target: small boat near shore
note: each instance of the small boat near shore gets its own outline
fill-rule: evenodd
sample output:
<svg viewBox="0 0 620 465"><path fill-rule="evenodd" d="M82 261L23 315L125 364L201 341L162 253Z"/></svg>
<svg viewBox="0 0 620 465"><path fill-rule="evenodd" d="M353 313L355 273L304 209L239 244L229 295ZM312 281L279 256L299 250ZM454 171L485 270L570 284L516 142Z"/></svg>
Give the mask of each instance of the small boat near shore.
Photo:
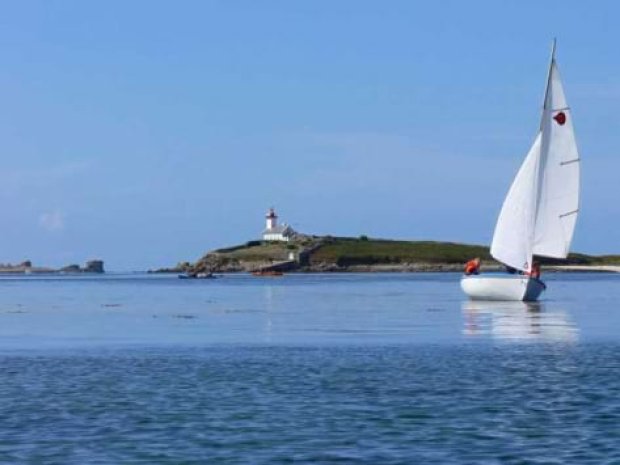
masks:
<svg viewBox="0 0 620 465"><path fill-rule="evenodd" d="M579 195L580 159L574 136L571 112L566 100L555 57L555 40L553 44L539 131L510 188L502 207L495 229L490 252L494 258L515 272L502 275L465 275L461 280L461 288L471 300L535 301L547 287L537 276L536 266L533 261L534 255L563 259L568 256L579 209Z"/></svg>
<svg viewBox="0 0 620 465"><path fill-rule="evenodd" d="M179 280L180 279L215 279L218 277L211 273L183 273L178 275Z"/></svg>

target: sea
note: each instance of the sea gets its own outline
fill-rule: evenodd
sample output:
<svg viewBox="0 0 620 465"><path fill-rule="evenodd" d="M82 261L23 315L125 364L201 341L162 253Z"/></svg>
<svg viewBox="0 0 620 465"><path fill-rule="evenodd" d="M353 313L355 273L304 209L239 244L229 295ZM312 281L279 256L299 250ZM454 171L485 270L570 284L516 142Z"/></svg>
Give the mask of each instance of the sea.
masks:
<svg viewBox="0 0 620 465"><path fill-rule="evenodd" d="M279 278L229 274L213 280L180 280L176 275L112 274L97 276L19 276L0 278L0 463L18 464L620 464L620 274L551 273L544 275L548 288L539 304L467 302L460 290L458 273L289 274Z"/></svg>

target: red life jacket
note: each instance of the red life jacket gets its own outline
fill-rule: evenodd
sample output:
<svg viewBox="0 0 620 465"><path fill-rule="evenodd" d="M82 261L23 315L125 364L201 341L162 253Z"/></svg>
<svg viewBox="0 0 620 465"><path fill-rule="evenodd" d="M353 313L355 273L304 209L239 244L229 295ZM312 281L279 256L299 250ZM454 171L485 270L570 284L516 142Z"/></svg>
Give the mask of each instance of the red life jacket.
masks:
<svg viewBox="0 0 620 465"><path fill-rule="evenodd" d="M479 263L476 262L476 260L471 260L466 263L464 272L468 275L473 274L477 272L479 268Z"/></svg>

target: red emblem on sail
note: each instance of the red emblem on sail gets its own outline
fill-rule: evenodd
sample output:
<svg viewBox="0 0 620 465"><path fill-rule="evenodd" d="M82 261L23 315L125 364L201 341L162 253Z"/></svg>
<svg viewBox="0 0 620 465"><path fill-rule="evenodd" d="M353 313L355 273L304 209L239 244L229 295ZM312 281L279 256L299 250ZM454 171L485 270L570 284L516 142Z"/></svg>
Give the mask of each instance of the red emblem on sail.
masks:
<svg viewBox="0 0 620 465"><path fill-rule="evenodd" d="M564 112L559 112L552 118L560 125L564 125L566 121L566 116Z"/></svg>

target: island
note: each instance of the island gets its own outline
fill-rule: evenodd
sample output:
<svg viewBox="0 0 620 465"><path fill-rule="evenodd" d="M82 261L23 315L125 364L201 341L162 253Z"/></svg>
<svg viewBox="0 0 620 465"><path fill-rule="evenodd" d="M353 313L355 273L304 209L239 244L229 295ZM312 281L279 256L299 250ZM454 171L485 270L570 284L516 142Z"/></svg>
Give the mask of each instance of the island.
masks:
<svg viewBox="0 0 620 465"><path fill-rule="evenodd" d="M481 257L483 270L503 270L504 266L492 259L487 246L448 242L395 240L370 238L364 235L356 237L309 236L298 234L286 241L253 240L240 245L213 250L205 254L195 262L182 262L173 267L157 269L152 272L169 272L194 274L203 273L246 272L422 272L462 271L465 262L474 257ZM540 257L539 261L547 271L613 271L620 270L620 255L595 256L579 253L572 253L564 260Z"/></svg>
<svg viewBox="0 0 620 465"><path fill-rule="evenodd" d="M35 266L29 259L18 264L0 264L0 274L70 274L93 273L100 274L105 272L104 267L104 262L98 259L89 261L83 266L75 264L68 265L61 268L56 268L41 266Z"/></svg>

